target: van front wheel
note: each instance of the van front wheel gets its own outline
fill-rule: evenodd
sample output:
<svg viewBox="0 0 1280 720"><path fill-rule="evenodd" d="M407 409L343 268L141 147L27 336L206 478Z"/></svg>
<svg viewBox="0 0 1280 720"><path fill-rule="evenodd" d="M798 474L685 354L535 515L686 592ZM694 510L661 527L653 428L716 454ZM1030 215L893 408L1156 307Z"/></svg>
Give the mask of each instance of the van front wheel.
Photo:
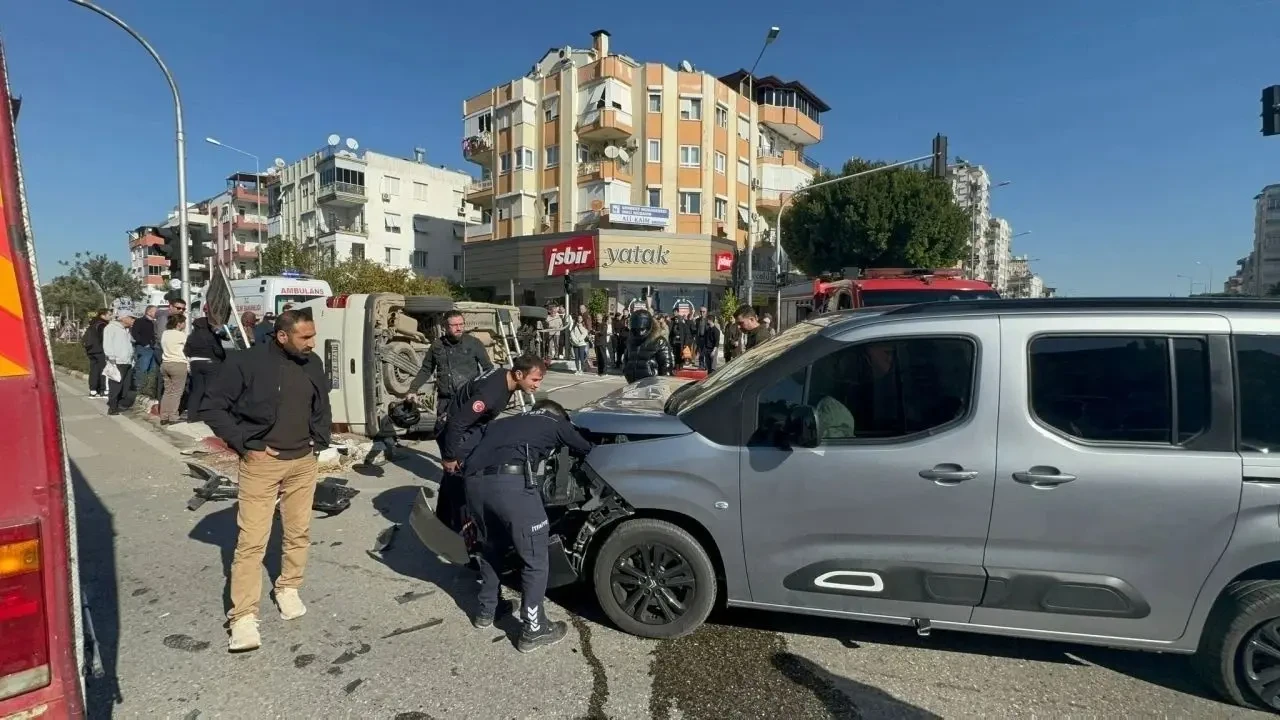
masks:
<svg viewBox="0 0 1280 720"><path fill-rule="evenodd" d="M604 613L623 631L646 638L669 639L686 635L702 624L713 608L717 595L717 580L714 567L706 551L694 537L678 526L668 522L650 519L636 519L624 523L607 538L597 554L592 576L595 593Z"/></svg>

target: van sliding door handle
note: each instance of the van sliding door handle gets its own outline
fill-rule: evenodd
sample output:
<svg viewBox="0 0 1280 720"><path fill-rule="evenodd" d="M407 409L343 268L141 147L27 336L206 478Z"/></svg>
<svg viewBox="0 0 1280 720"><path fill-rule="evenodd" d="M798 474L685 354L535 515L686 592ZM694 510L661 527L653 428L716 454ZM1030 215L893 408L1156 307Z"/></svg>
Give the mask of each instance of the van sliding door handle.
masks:
<svg viewBox="0 0 1280 720"><path fill-rule="evenodd" d="M1057 468L1042 466L1035 466L1026 471L1013 473L1012 477L1017 482L1039 488L1052 488L1075 480L1077 476L1060 472Z"/></svg>

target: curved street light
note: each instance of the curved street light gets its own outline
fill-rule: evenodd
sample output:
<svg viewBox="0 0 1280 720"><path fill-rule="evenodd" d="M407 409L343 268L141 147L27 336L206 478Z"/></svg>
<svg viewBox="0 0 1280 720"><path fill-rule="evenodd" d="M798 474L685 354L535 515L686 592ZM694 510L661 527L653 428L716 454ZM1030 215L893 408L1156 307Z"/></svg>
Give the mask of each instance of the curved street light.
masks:
<svg viewBox="0 0 1280 720"><path fill-rule="evenodd" d="M182 106L178 87L170 70L150 43L120 18L112 13L87 0L70 0L70 2L90 10L111 21L129 34L147 51L163 72L171 90L175 108L178 194L179 250L180 276L182 284L181 291L182 298L187 307L190 307L190 277L188 216L186 182L185 137Z"/></svg>

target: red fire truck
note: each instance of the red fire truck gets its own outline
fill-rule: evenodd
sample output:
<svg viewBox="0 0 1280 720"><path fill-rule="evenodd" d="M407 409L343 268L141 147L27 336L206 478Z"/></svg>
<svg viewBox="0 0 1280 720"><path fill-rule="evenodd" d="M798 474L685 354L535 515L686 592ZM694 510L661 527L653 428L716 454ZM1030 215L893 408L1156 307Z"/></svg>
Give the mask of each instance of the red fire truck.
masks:
<svg viewBox="0 0 1280 720"><path fill-rule="evenodd" d="M825 275L814 280L783 287L779 315L779 328L786 328L812 315L826 312L867 307L909 304L938 301L1000 298L998 292L986 281L965 279L960 269L916 269L882 268L851 272L841 276Z"/></svg>
<svg viewBox="0 0 1280 720"><path fill-rule="evenodd" d="M0 472L0 718L76 718L84 716L82 673L82 626L76 574L73 504L51 363L34 269L34 256L20 177L14 125L18 104L9 91L7 70L0 46L0 223L0 429L0 452L5 467Z"/></svg>

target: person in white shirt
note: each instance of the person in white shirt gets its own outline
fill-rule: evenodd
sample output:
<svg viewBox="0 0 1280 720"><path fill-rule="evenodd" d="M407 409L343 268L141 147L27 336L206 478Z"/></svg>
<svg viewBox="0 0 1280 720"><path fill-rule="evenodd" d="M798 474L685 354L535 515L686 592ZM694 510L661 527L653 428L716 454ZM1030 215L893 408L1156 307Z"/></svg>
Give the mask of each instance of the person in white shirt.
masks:
<svg viewBox="0 0 1280 720"><path fill-rule="evenodd" d="M130 409L135 399L132 378L134 351L130 330L137 316L132 310L122 310L117 313L117 318L106 326L103 331L103 350L109 365L105 372L108 380L108 415L118 415L122 409Z"/></svg>
<svg viewBox="0 0 1280 720"><path fill-rule="evenodd" d="M160 403L160 421L163 426L179 421L179 408L186 385L189 365L184 349L187 338L185 315L179 314L170 314L166 321L166 328L161 335L160 343L162 352L161 369L164 380L164 390Z"/></svg>

